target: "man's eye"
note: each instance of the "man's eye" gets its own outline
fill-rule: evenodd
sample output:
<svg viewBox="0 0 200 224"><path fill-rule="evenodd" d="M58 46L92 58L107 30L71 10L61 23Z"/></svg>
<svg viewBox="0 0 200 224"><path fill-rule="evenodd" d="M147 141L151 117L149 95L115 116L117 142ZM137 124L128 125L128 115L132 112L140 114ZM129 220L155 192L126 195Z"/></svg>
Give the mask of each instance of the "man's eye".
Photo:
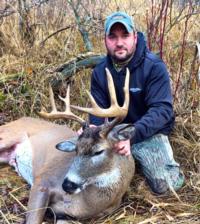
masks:
<svg viewBox="0 0 200 224"><path fill-rule="evenodd" d="M123 35L124 38L128 38L130 34L128 33L127 33Z"/></svg>
<svg viewBox="0 0 200 224"><path fill-rule="evenodd" d="M96 156L101 154L105 151L103 150L99 150L101 151L97 151L92 155L95 156Z"/></svg>
<svg viewBox="0 0 200 224"><path fill-rule="evenodd" d="M115 37L116 36L111 34L107 37L110 39L114 39Z"/></svg>

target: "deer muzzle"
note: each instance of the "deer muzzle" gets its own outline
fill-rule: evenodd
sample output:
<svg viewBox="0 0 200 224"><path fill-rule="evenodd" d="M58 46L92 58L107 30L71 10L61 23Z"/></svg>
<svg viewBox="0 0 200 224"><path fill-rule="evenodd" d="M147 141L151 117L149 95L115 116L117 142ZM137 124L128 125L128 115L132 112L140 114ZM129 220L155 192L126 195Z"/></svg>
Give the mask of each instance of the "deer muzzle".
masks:
<svg viewBox="0 0 200 224"><path fill-rule="evenodd" d="M65 178L64 183L63 181L62 187L65 192L69 194L76 194L83 190L84 186L83 188L84 185L82 184L78 184L69 180L68 178Z"/></svg>

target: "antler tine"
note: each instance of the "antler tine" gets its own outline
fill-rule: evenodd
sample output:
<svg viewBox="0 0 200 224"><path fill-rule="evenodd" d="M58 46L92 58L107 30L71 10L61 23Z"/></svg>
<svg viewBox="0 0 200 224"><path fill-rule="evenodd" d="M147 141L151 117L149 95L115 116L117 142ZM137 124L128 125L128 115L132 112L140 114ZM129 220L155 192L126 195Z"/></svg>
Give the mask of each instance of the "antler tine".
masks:
<svg viewBox="0 0 200 224"><path fill-rule="evenodd" d="M65 106L65 112L71 112L70 107L70 95L69 97L70 89L70 85L68 85L67 92L65 98L61 97L60 95L58 96L60 100L62 100L64 102Z"/></svg>
<svg viewBox="0 0 200 224"><path fill-rule="evenodd" d="M101 108L97 105L93 97L90 93L88 93L92 106L92 108L87 108L71 105L71 107L80 111L92 114L99 117L117 117L120 121L124 119L124 117L126 117L128 111L129 101L129 85L130 73L127 67L126 76L125 82L124 89L125 100L123 106L121 107L118 105L116 97L116 94L113 81L112 76L107 68L106 69L107 78L108 82L108 86L110 95L111 102L111 106L108 108L107 109Z"/></svg>
<svg viewBox="0 0 200 224"><path fill-rule="evenodd" d="M129 69L127 67L126 69L126 75L125 82L123 90L124 90L124 101L123 108L128 111L129 104L130 100L129 87L130 73Z"/></svg>
<svg viewBox="0 0 200 224"><path fill-rule="evenodd" d="M111 103L111 107L112 105L116 105L118 106L116 95L116 93L113 81L112 76L109 70L106 68L106 72L108 83L108 87Z"/></svg>
<svg viewBox="0 0 200 224"><path fill-rule="evenodd" d="M50 103L52 108L52 112L57 112L57 111L55 103L53 91L50 85L49 85L48 89L49 87L49 89Z"/></svg>
<svg viewBox="0 0 200 224"><path fill-rule="evenodd" d="M50 85L49 84L49 89L50 101L52 109L53 110L49 113L43 110L41 110L38 114L42 117L50 119L57 119L61 118L66 119L72 119L78 122L83 126L84 126L86 122L84 120L73 113L71 112L70 107L70 99L69 95L70 91L70 87L68 85L67 93L65 98L62 98L60 95L59 98L65 103L65 107L66 107L64 112L57 111L53 94L53 91Z"/></svg>

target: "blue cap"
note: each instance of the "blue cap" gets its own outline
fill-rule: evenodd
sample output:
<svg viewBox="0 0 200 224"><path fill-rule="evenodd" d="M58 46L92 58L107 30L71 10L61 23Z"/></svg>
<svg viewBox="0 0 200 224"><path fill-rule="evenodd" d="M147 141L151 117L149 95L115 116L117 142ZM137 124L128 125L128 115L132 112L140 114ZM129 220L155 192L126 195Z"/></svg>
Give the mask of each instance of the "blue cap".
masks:
<svg viewBox="0 0 200 224"><path fill-rule="evenodd" d="M132 17L131 17L125 13L118 11L120 12L116 12L107 17L105 23L105 31L106 35L109 35L111 27L116 23L120 23L124 25L128 33L134 32L132 31L136 28L134 28L134 23Z"/></svg>

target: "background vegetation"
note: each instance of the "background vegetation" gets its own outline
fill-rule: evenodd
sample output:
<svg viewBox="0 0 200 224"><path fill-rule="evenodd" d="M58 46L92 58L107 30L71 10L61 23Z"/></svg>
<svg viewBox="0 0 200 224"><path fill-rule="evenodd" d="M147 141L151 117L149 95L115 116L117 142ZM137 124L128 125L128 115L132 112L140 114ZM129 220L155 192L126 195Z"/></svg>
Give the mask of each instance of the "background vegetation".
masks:
<svg viewBox="0 0 200 224"><path fill-rule="evenodd" d="M152 194L140 175L136 174L130 189L120 209L110 216L88 221L88 223L199 223L200 217L200 111L200 51L197 44L200 40L200 2L196 0L165 0L161 1L149 0L126 0L120 1L114 0L5 0L0 0L0 125L23 116L36 116L42 105L49 109L48 90L48 82L52 83L55 94L65 95L66 83L72 84L71 95L72 104L88 105L88 99L84 90L89 89L90 83L91 68L86 68L79 71L77 62L92 55L105 54L103 25L106 16L112 12L118 10L125 11L134 17L137 29L145 33L149 48L160 55L166 63L170 72L174 98L174 106L176 114L176 127L170 138L177 159L183 168L186 178L186 185L176 194L171 194L158 197ZM12 169L4 166L0 170L0 223L22 223L26 209L29 189L22 179L16 175ZM69 60L73 66L73 72L67 74L58 72L64 63L69 65ZM77 125L70 121L66 123L77 130ZM60 110L63 106L57 101ZM86 114L81 116L86 118Z"/></svg>

